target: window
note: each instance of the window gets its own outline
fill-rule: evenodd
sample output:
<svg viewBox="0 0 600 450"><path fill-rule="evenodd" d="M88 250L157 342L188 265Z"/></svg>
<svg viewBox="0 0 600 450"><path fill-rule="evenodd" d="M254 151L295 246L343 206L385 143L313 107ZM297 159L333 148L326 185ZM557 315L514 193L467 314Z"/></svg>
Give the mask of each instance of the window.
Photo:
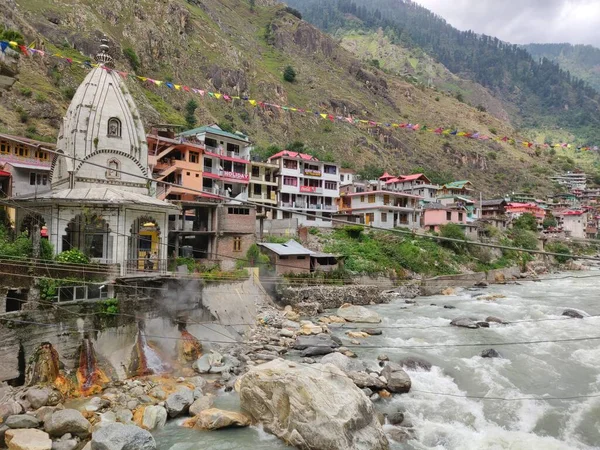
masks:
<svg viewBox="0 0 600 450"><path fill-rule="evenodd" d="M287 169L297 170L298 168L298 162L294 160L288 160L284 159L283 163L283 167Z"/></svg>
<svg viewBox="0 0 600 450"><path fill-rule="evenodd" d="M337 183L332 181L325 181L324 185L325 189L332 190L336 190L337 188Z"/></svg>
<svg viewBox="0 0 600 450"><path fill-rule="evenodd" d="M190 176L192 174L190 172L186 172L186 176Z"/></svg>
<svg viewBox="0 0 600 450"><path fill-rule="evenodd" d="M15 146L15 155L21 157L29 157L29 149L23 145L19 145L21 144Z"/></svg>
<svg viewBox="0 0 600 450"><path fill-rule="evenodd" d="M233 244L233 251L236 252L241 252L241 237L234 237Z"/></svg>
<svg viewBox="0 0 600 450"><path fill-rule="evenodd" d="M450 221L452 220L452 216L450 211L447 211L446 214L446 220Z"/></svg>
<svg viewBox="0 0 600 450"><path fill-rule="evenodd" d="M362 195L360 197L360 202L364 202L365 201L365 197L366 196Z"/></svg>
<svg viewBox="0 0 600 450"><path fill-rule="evenodd" d="M371 203L375 203L375 195L373 194L369 194L368 197L368 202Z"/></svg>
<svg viewBox="0 0 600 450"><path fill-rule="evenodd" d="M226 147L228 152L232 152L238 155L239 155L240 151L240 146L236 144L228 143L227 143Z"/></svg>
<svg viewBox="0 0 600 450"><path fill-rule="evenodd" d="M371 224L373 223L375 219L374 217L374 213L367 213L366 216L366 222L367 224Z"/></svg>
<svg viewBox="0 0 600 450"><path fill-rule="evenodd" d="M48 183L48 179L47 174L36 173L34 172L30 172L30 185L41 185L46 186Z"/></svg>
<svg viewBox="0 0 600 450"><path fill-rule="evenodd" d="M122 133L121 125L121 121L117 118L113 117L108 120L107 135L107 136L112 137L121 137Z"/></svg>
<svg viewBox="0 0 600 450"><path fill-rule="evenodd" d="M0 141L0 153L3 154L8 154L11 152L11 148L9 143L6 141Z"/></svg>
<svg viewBox="0 0 600 450"><path fill-rule="evenodd" d="M36 158L41 160L45 161L49 159L49 156L47 152L40 150L36 150L35 155Z"/></svg>
<svg viewBox="0 0 600 450"><path fill-rule="evenodd" d="M259 196L262 194L262 186L259 184L254 184L253 187L253 194Z"/></svg>
<svg viewBox="0 0 600 450"><path fill-rule="evenodd" d="M381 213L381 222L387 222L387 213Z"/></svg>
<svg viewBox="0 0 600 450"><path fill-rule="evenodd" d="M328 174L333 174L333 175L337 174L337 167L332 165L325 165L324 168L324 172Z"/></svg>
<svg viewBox="0 0 600 450"><path fill-rule="evenodd" d="M189 161L192 163L198 163L199 161L199 154L196 152L190 152L189 155Z"/></svg>
<svg viewBox="0 0 600 450"><path fill-rule="evenodd" d="M459 212L458 215L458 220L461 221L463 220L463 213Z"/></svg>
<svg viewBox="0 0 600 450"><path fill-rule="evenodd" d="M252 177L259 177L260 175L260 168L257 166L253 166L251 171Z"/></svg>
<svg viewBox="0 0 600 450"><path fill-rule="evenodd" d="M387 205L390 203L390 196L388 195L384 195L384 204Z"/></svg>
<svg viewBox="0 0 600 450"><path fill-rule="evenodd" d="M297 186L298 184L298 179L294 177L286 176L284 176L283 184L289 186Z"/></svg>
<svg viewBox="0 0 600 450"><path fill-rule="evenodd" d="M231 207L229 208L228 209L228 214L233 215L248 215L251 213L250 212L249 208L243 208Z"/></svg>
<svg viewBox="0 0 600 450"><path fill-rule="evenodd" d="M304 255L301 255L297 256L297 259L300 260L305 260L306 258L306 256Z"/></svg>
<svg viewBox="0 0 600 450"><path fill-rule="evenodd" d="M109 160L108 160L107 164L109 169L108 169L106 173L106 177L112 179L116 179L120 178L120 163L118 159L113 158Z"/></svg>
<svg viewBox="0 0 600 450"><path fill-rule="evenodd" d="M196 178L199 178L199 174L197 172L195 175Z"/></svg>
<svg viewBox="0 0 600 450"><path fill-rule="evenodd" d="M283 260L287 260L289 258L288 255L282 255L278 257L280 258L278 259Z"/></svg>
<svg viewBox="0 0 600 450"><path fill-rule="evenodd" d="M341 182L344 182L345 180L345 175L341 174L343 175L340 175Z"/></svg>

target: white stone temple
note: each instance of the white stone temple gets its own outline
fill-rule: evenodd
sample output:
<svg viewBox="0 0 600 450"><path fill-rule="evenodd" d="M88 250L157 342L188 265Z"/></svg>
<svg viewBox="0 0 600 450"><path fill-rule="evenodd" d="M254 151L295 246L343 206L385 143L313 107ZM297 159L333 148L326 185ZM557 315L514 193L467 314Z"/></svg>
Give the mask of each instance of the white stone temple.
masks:
<svg viewBox="0 0 600 450"><path fill-rule="evenodd" d="M13 199L17 204L16 229L23 229L22 224L35 220L46 225L49 239L57 254L77 247L96 262L120 265L122 274L145 270L160 270L169 253L167 248L168 216L178 209L171 204L155 198L150 194L151 184L147 179L151 174L148 167L148 150L144 128L134 101L113 65L106 39L103 39L96 60L98 64L86 77L75 93L62 124L57 141L57 150L65 155L54 157L51 173L51 192Z"/></svg>

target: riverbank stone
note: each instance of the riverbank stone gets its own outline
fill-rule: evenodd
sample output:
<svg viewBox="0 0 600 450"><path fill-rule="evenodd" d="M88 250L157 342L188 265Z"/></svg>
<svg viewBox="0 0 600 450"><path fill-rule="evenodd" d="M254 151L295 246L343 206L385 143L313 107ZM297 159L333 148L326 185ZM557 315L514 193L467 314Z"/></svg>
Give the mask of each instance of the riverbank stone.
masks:
<svg viewBox="0 0 600 450"><path fill-rule="evenodd" d="M189 422L194 422L194 428L197 429L212 431L224 428L233 428L246 427L251 424L251 419L244 414L237 412L227 411L214 408L210 408L202 411Z"/></svg>
<svg viewBox="0 0 600 450"><path fill-rule="evenodd" d="M40 422L35 416L27 414L16 415L10 416L6 419L5 423L9 428L14 429L18 429L37 428L40 426Z"/></svg>
<svg viewBox="0 0 600 450"><path fill-rule="evenodd" d="M582 311L577 310L573 309L567 309L563 311L562 316L570 317L572 318L583 319L583 318L588 316L587 314Z"/></svg>
<svg viewBox="0 0 600 450"><path fill-rule="evenodd" d="M266 430L276 435L290 445L300 449L373 450L387 450L389 446L382 428L378 421L372 403L341 370L330 364L307 367L299 363L278 359L265 364L253 367L241 377L240 388L241 407L252 415L254 419L264 424Z"/></svg>
<svg viewBox="0 0 600 450"><path fill-rule="evenodd" d="M349 304L343 304L337 311L337 316L342 318L349 322L366 323L381 323L381 318L377 313L362 306L353 305Z"/></svg>
<svg viewBox="0 0 600 450"><path fill-rule="evenodd" d="M475 329L479 328L479 326L476 322L469 318L465 317L460 317L453 319L450 323L450 325L458 327L468 328L471 329Z"/></svg>
<svg viewBox="0 0 600 450"><path fill-rule="evenodd" d="M433 365L428 361L424 359L417 357L407 357L399 360L399 365L406 369L413 370L418 370L430 371Z"/></svg>
<svg viewBox="0 0 600 450"><path fill-rule="evenodd" d="M501 358L501 356L499 352L498 352L494 349L486 349L481 352L481 357L486 358Z"/></svg>
<svg viewBox="0 0 600 450"><path fill-rule="evenodd" d="M65 409L54 412L46 421L44 425L44 429L50 436L59 437L69 433L77 436L81 438L85 438L89 436L91 432L91 424L79 411L72 409Z"/></svg>
<svg viewBox="0 0 600 450"><path fill-rule="evenodd" d="M32 409L36 410L44 406L48 405L51 393L49 389L45 388L40 389L38 388L32 388L27 390L26 397L27 400L30 404Z"/></svg>
<svg viewBox="0 0 600 450"><path fill-rule="evenodd" d="M397 393L406 393L410 391L411 385L411 380L409 376L403 369L401 365L393 363L387 363L384 367L381 373L387 382L387 388L390 392Z"/></svg>
<svg viewBox="0 0 600 450"><path fill-rule="evenodd" d="M118 423L113 423L100 428L92 434L91 450L156 450L157 446L153 437L148 431L133 425L126 425Z"/></svg>
<svg viewBox="0 0 600 450"><path fill-rule="evenodd" d="M52 450L52 441L47 433L41 430L35 429L12 429L5 432L5 440L9 450Z"/></svg>
<svg viewBox="0 0 600 450"><path fill-rule="evenodd" d="M328 334L319 334L321 335L307 336L298 336L293 344L293 348L297 350L304 350L310 347L323 347L336 348L340 346L332 336Z"/></svg>
<svg viewBox="0 0 600 450"><path fill-rule="evenodd" d="M189 406L193 403L194 399L193 395L193 391L186 387L182 387L172 394L168 396L165 402L165 406L168 414L170 418L176 417L182 414L187 413Z"/></svg>

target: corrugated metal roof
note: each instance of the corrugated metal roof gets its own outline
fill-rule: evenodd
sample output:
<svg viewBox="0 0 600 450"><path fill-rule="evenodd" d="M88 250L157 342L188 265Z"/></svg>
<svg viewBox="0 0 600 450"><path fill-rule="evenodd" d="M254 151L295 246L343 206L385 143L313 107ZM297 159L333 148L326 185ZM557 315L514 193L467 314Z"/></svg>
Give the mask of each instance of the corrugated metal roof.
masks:
<svg viewBox="0 0 600 450"><path fill-rule="evenodd" d="M290 240L284 244L268 243L260 243L257 245L264 247L281 256L288 256L295 255L300 256L304 255L311 256L316 253L306 248L294 240Z"/></svg>
<svg viewBox="0 0 600 450"><path fill-rule="evenodd" d="M213 126L205 126L186 131L180 134L182 136L191 136L206 133L210 133L225 137L239 140L249 142L247 136L241 134L231 133L215 127Z"/></svg>

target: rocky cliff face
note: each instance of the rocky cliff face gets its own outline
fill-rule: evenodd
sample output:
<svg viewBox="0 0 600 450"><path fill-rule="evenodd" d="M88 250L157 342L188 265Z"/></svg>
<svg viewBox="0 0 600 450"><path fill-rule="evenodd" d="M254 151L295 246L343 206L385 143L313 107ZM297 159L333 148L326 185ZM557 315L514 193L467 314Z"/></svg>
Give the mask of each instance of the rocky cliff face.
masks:
<svg viewBox="0 0 600 450"><path fill-rule="evenodd" d="M240 0L168 0L157 2L138 0L73 0L67 4L61 1L22 0L18 4L9 0L2 23L23 33L25 43L76 59L95 54L102 33L109 37L118 69L161 80L172 81L189 86L340 115L352 115L374 121L407 121L479 131L483 133L513 134L509 125L486 113L478 111L449 97L436 101L439 94L431 90L421 89L399 78L364 64L328 36L289 12L281 5L269 0L259 1L253 11L248 2ZM437 171L449 171L457 178L469 178L490 195L530 184L543 189L550 186L531 171L533 165L546 166L548 162L520 148L502 146L493 161L489 153L495 150L489 143L458 138L442 138L431 133L368 129L346 124L334 124L309 114L290 113L276 108L253 108L242 102L226 102L195 96L200 105L196 113L198 124L218 122L249 134L258 145L276 144L282 146L298 139L314 148L330 150L339 161L359 168L368 163L399 172L406 172L417 166L425 166ZM14 86L0 91L0 128L4 131L52 140L74 89L85 75L85 68L51 57L35 58L20 57L13 75ZM144 123L184 123L184 105L193 95L147 84L131 79L127 82L138 104ZM285 82L281 75L287 65L293 66L298 75L294 83ZM495 173L507 174L494 181ZM514 159L522 160L515 168Z"/></svg>

